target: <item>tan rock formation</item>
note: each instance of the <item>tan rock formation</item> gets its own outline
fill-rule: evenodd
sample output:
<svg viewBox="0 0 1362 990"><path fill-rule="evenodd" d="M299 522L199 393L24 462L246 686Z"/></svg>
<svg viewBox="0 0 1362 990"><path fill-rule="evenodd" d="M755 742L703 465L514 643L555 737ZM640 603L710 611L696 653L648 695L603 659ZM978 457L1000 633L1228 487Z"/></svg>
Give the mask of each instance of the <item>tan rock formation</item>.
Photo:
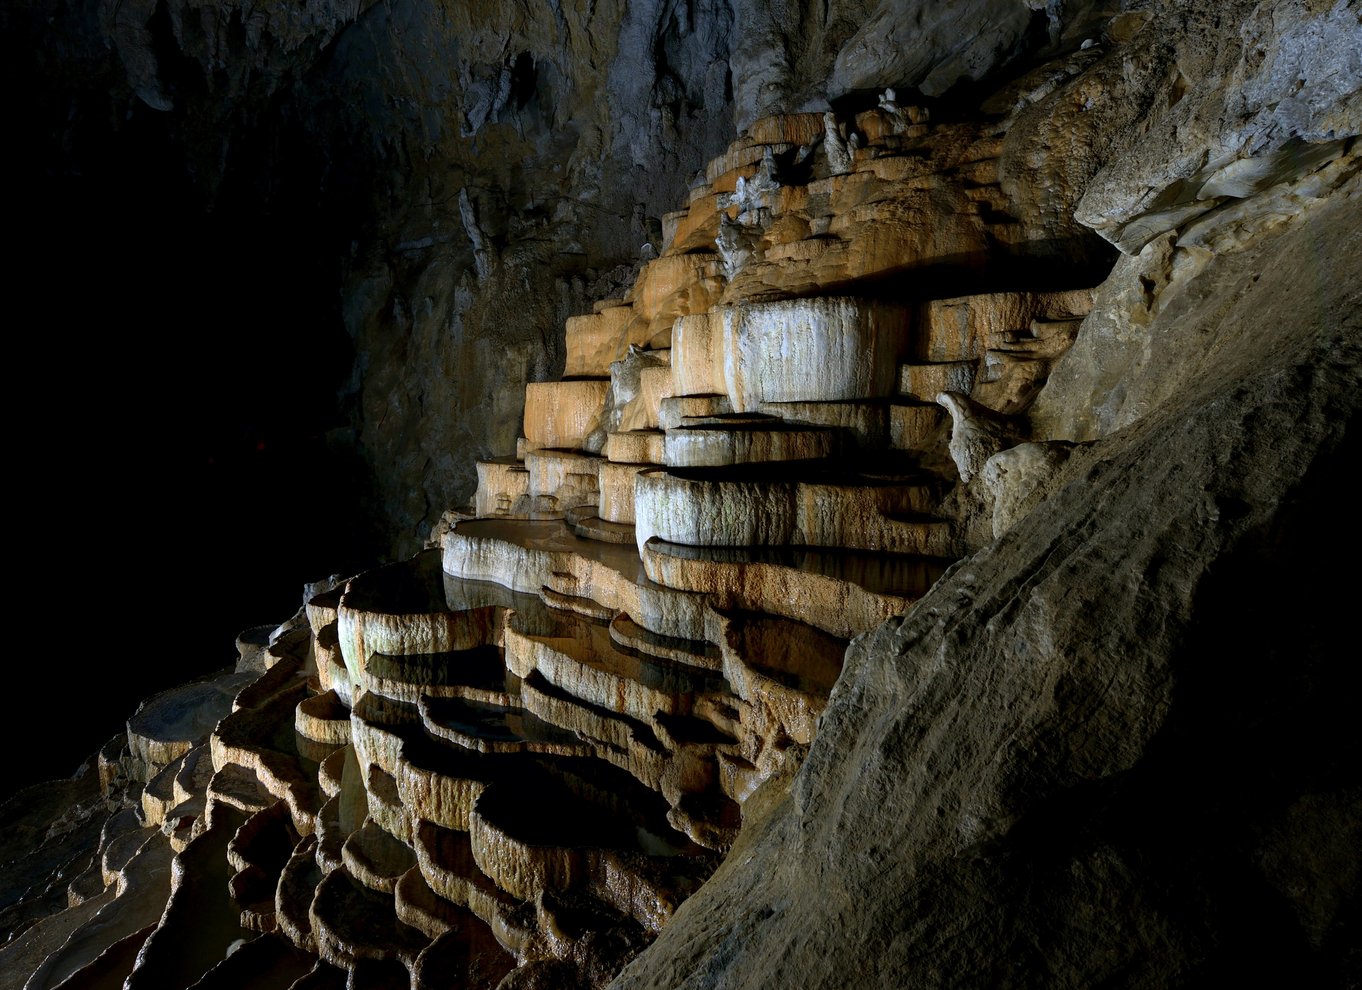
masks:
<svg viewBox="0 0 1362 990"><path fill-rule="evenodd" d="M1342 519L1359 387L1356 95L1302 79L1303 98L1267 84L1317 62L1306 41L1355 27L1345 3L1253 8L1237 55L1200 52L1185 82L1154 82L1199 23L1180 3L1106 20L1099 45L1067 45L1057 5L1015 5L961 49L936 53L940 24L917 18L925 56L900 54L904 2L837 29L862 41L835 61L845 89L913 81L928 93L983 66L977 45L1017 41L1032 10L1057 59L1001 89L975 119L898 99L760 117L708 165L630 285L567 325L563 380L525 382L520 441L478 461L473 507L444 514L437 547L311 590L303 610L264 638L243 636L238 668L152 697L86 770L83 860L43 818L44 870L76 865L56 911L22 917L0 956L8 986L331 986L620 987L1166 985L1351 980L1358 862L1356 683L1346 631L1300 618L1342 612L1349 589L1314 558ZM1134 93L1158 96L1150 133L1232 120L1256 151L1215 130L1196 163L1119 156L1138 136L1127 107L1110 107L1122 72ZM482 294L522 263L476 186L461 177L456 202ZM496 53L462 112L464 132L513 148L515 58ZM1089 241L1077 244L1072 211L1128 254L1095 290ZM1298 261L1324 246L1338 276L1304 285ZM1218 66L1242 82L1243 108L1209 93ZM778 65L762 77L779 92L789 74ZM470 29L468 47L499 46Z"/></svg>

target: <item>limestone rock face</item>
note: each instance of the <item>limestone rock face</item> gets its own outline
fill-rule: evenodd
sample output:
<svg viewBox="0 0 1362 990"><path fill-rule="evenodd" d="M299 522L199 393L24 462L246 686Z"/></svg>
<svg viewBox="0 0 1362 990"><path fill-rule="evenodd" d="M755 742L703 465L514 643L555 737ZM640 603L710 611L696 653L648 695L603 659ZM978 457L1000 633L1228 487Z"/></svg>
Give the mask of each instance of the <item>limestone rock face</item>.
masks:
<svg viewBox="0 0 1362 990"><path fill-rule="evenodd" d="M1072 453L1073 445L1063 441L1049 441L1041 443L1022 443L992 455L984 464L982 474L993 500L992 520L993 536L999 539L1013 523L1049 495L1052 481Z"/></svg>
<svg viewBox="0 0 1362 990"><path fill-rule="evenodd" d="M1025 36L1035 13L1024 3L999 4L985 0L931 4L910 0L889 0L874 8L839 52L829 79L834 93L910 83L929 95L939 95L962 78L979 79L1003 61ZM982 25L981 29L968 33L958 30L962 22Z"/></svg>
<svg viewBox="0 0 1362 990"><path fill-rule="evenodd" d="M1356 134L1359 21L1355 3L1255 3L1244 1L1207 10L1202 4L1175 2L1118 14L1095 27L1092 45L1021 78L991 99L991 108L1014 115L1013 138L1003 161L1004 186L1039 206L1057 229L1081 222L1132 255L1161 234L1214 211L1223 211L1269 187L1311 174L1342 152L1338 142Z"/></svg>

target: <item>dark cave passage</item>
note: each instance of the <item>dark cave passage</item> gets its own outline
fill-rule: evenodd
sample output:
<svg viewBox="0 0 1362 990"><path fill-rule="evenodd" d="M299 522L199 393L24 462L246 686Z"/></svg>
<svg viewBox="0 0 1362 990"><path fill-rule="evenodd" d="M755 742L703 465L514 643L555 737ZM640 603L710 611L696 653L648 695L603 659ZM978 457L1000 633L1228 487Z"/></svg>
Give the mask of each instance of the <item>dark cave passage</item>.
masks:
<svg viewBox="0 0 1362 990"><path fill-rule="evenodd" d="M69 108L37 100L16 117L24 153L7 162L12 299L11 430L17 449L14 492L23 572L31 577L23 605L44 627L67 631L60 663L20 663L21 697L63 700L67 727L5 783L7 791L47 777L67 774L117 730L146 694L234 662L234 633L245 626L283 621L301 602L302 583L370 563L378 553L364 509L369 489L367 469L353 453L352 431L339 395L354 358L340 316L341 224L318 190L320 162L296 137L291 143L264 129L236 153L211 196L171 117L133 101L116 128L90 118L92 106L73 96ZM156 629L152 649L129 652L133 638L118 631ZM53 591L90 581L97 587L68 595Z"/></svg>

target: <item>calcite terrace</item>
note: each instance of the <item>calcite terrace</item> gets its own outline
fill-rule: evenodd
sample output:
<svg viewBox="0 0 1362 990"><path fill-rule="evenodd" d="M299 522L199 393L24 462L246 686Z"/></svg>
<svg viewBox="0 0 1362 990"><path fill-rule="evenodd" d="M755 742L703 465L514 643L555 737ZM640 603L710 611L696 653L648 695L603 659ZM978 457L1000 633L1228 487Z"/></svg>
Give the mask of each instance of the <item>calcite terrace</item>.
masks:
<svg viewBox="0 0 1362 990"><path fill-rule="evenodd" d="M105 824L97 861L69 885L67 910L33 925L6 949L13 986L243 986L601 986L650 941L732 846L754 794L786 787L810 746L849 640L910 607L966 545L942 499L957 479L939 395L973 398L998 417L1024 410L1093 302L1089 288L1052 277L1046 289L988 290L993 271L1029 259L1042 233L1006 216L998 180L996 124L928 124L924 111L887 104L837 123L817 113L761 119L710 166L685 208L665 217L666 250L644 265L630 293L567 321L565 377L526 388L523 437L513 455L480 463L474 505L447 515L430 547L413 558L315 588L301 613L277 629L243 634L238 670L152 698L99 757L100 785L111 796L128 777L139 799ZM982 291L944 297L923 291L930 281ZM855 140L830 146L836 125Z"/></svg>

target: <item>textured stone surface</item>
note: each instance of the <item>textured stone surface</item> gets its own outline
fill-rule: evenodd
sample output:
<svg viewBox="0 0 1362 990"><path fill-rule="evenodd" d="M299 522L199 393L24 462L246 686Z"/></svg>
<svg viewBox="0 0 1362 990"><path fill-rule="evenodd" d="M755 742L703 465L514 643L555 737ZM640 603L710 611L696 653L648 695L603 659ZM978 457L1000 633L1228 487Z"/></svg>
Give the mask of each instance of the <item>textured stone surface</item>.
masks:
<svg viewBox="0 0 1362 990"><path fill-rule="evenodd" d="M1207 334L1218 338L1217 361L1197 367L1174 395L1071 461L1059 490L1000 540L957 566L907 617L892 621L854 646L799 779L648 952L615 981L618 987L843 986L849 970L873 986L1162 984L1300 975L1338 986L1357 978L1358 741L1351 712L1358 687L1345 629L1313 619L1343 606L1344 589L1318 564L1346 495L1361 366L1355 201L1336 196L1319 214L1267 237L1254 249L1212 261L1202 275L1219 305L1165 346L1183 354ZM1336 275L1326 286L1301 277L1301 261L1323 245ZM1284 583L1264 600L1256 589L1271 574ZM1253 600L1264 604L1250 622L1242 610Z"/></svg>
<svg viewBox="0 0 1362 990"><path fill-rule="evenodd" d="M419 8L398 4L266 11L106 8L105 27L137 98L170 114L207 103L177 83L203 65L225 89L224 142L239 111L308 79L287 105L333 108L381 190L343 273L362 446L385 468L387 510L408 543L439 518L430 548L405 560L307 587L305 608L267 635L243 635L237 671L155 696L79 777L5 820L35 856L5 870L5 984L395 986L575 987L1349 985L1360 981L1358 691L1343 565L1358 553L1348 522L1362 353L1355 3L1123 4L998 2L656 5ZM965 86L928 107L921 98L1012 66L1023 72L985 97Z"/></svg>

